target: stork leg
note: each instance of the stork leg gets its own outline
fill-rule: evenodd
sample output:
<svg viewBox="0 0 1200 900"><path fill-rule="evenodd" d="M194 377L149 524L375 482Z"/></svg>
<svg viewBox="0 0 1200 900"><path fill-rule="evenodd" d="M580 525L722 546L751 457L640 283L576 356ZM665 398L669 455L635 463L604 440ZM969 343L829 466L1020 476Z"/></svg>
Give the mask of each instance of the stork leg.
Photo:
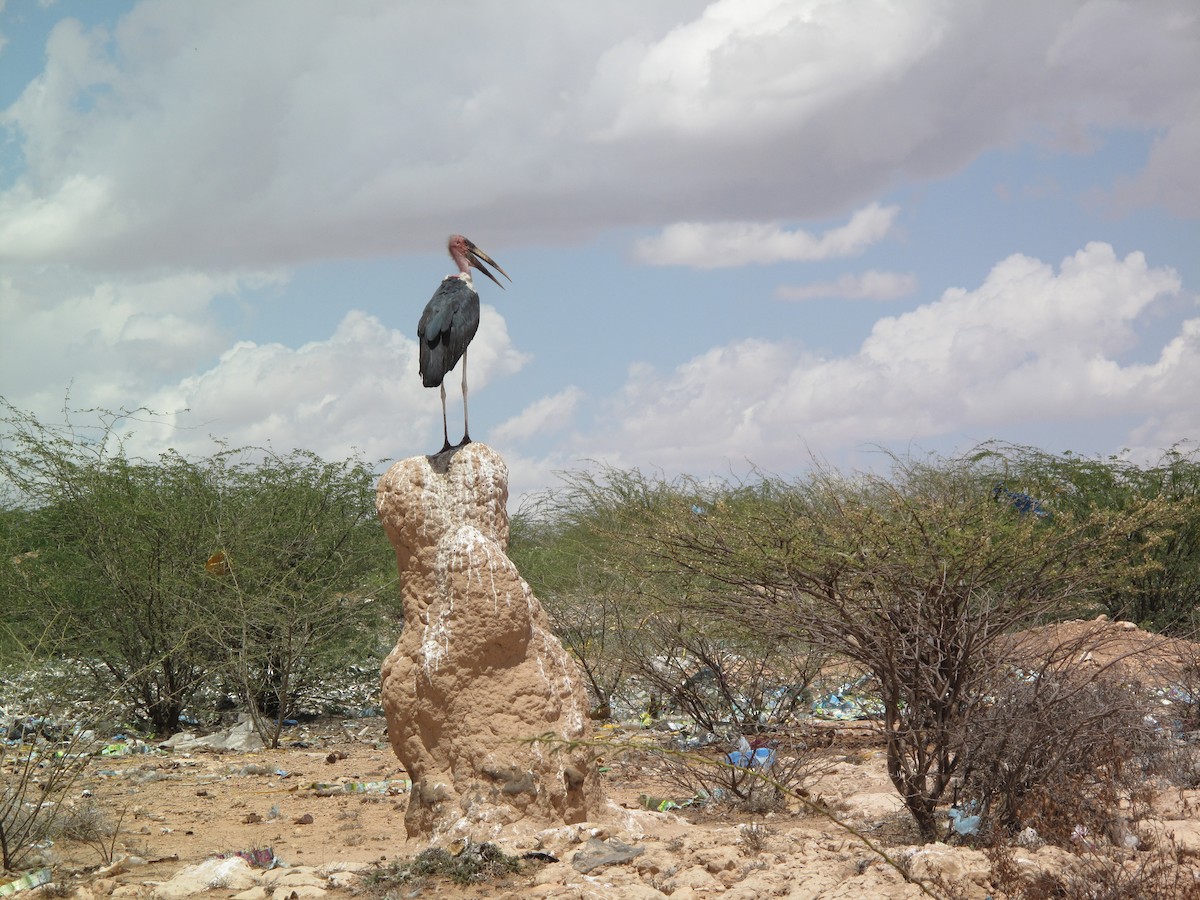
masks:
<svg viewBox="0 0 1200 900"><path fill-rule="evenodd" d="M468 393L467 380L467 351L465 349L462 357L462 389L464 413L464 435L462 440L458 446L462 446L471 442L469 435L467 408L467 397Z"/></svg>
<svg viewBox="0 0 1200 900"><path fill-rule="evenodd" d="M441 400L443 412L444 445L441 452L444 452L452 448L448 439L448 431L446 405L446 390L443 382L440 387Z"/></svg>

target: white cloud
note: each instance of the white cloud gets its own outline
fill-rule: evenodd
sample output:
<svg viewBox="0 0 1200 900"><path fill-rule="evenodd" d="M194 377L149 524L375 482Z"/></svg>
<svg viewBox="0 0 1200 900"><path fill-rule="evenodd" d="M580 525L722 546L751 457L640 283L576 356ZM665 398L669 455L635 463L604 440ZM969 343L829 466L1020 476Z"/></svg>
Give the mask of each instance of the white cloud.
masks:
<svg viewBox="0 0 1200 900"><path fill-rule="evenodd" d="M936 45L946 29L932 3L908 3L904 7L876 0L836 4L774 0L719 0L707 5L697 17L674 28L660 40L648 45L627 83L618 114L604 133L609 138L663 131L694 135L723 135L731 124L786 131L789 124L883 79L895 79Z"/></svg>
<svg viewBox="0 0 1200 900"><path fill-rule="evenodd" d="M159 428L136 424L137 440L129 445L137 453L168 445L185 452L203 453L211 446L210 434L236 445L271 445L284 448L303 447L329 458L345 457L356 447L372 459L410 453L434 444L441 431L439 391L424 389L417 374L417 342L364 313L350 310L330 337L295 347L241 341L223 353L214 367L154 392L144 405L163 414ZM473 395L497 376L516 372L528 359L512 347L504 321L491 306L483 306L479 332L470 347L468 381ZM462 424L459 366L446 380L448 421L453 443Z"/></svg>
<svg viewBox="0 0 1200 900"><path fill-rule="evenodd" d="M187 271L126 276L97 276L67 267L9 266L0 278L0 355L6 399L24 409L59 410L69 389L74 406L124 407L144 396L164 379L207 363L218 355L229 339L213 312L213 301L285 282L285 276L278 272L214 273Z"/></svg>
<svg viewBox="0 0 1200 900"><path fill-rule="evenodd" d="M775 292L776 297L783 300L794 301L836 297L849 299L892 300L914 293L917 288L917 277L911 273L885 272L870 270L859 274L846 274L833 281L812 283L800 285L780 285Z"/></svg>
<svg viewBox="0 0 1200 900"><path fill-rule="evenodd" d="M642 262L655 265L684 265L702 269L793 261L813 261L857 255L890 233L899 208L874 203L854 213L847 224L829 230L818 236L802 230L788 231L776 225L746 222L706 223L678 223L667 226L660 235L639 241L635 249L635 257Z"/></svg>
<svg viewBox="0 0 1200 900"><path fill-rule="evenodd" d="M230 338L255 312L245 307L286 284L282 272L215 273L195 272L98 277L73 268L16 265L0 273L0 378L5 399L16 407L49 418L64 408L147 409L159 414L128 423L132 453L151 456L170 445L184 452L211 452L211 434L236 445L272 442L277 448L304 447L329 456L342 456L355 446L373 455L418 451L441 437L439 392L422 388L417 372L415 340L361 312L350 309L332 334L296 347ZM470 348L470 386L474 392L526 365L528 357L514 349L504 320L491 305L482 306L480 329ZM461 428L458 369L446 383L451 426Z"/></svg>
<svg viewBox="0 0 1200 900"><path fill-rule="evenodd" d="M1194 402L1195 385L1200 382L1200 318L1185 320L1180 333L1159 350L1153 363L1123 362L1137 340L1135 326L1157 302L1180 292L1180 278L1170 269L1150 268L1140 252L1119 259L1108 244L1092 243L1055 267L1018 254L999 262L977 289L948 289L940 299L904 314L879 320L858 351L845 357L818 358L787 342L746 340L713 349L668 373L637 366L594 434L579 439L598 458L619 463L648 462L670 470L703 473L752 453L752 462L774 470L802 464L808 445L825 448L928 439L966 430L987 439L1003 431L1050 422L1102 420L1131 415L1143 423L1132 436L1152 435L1163 446L1200 433L1200 409Z"/></svg>
<svg viewBox="0 0 1200 900"><path fill-rule="evenodd" d="M907 178L928 178L957 171L986 149L1037 139L1084 148L1093 129L1162 129L1163 138L1133 196L1167 198L1188 215L1200 211L1195 160L1200 63L1197 11L1182 4L1048 4L1035 0L986 3L742 0L517 7L480 5L467 17L439 4L296 4L286 0L197 5L141 2L111 30L63 21L47 43L45 69L0 116L7 139L24 153L25 167L0 193L0 259L72 261L117 265L262 266L317 256L373 255L430 246L431 237L465 227L517 241L571 238L609 228L670 222L795 221L837 214ZM803 236L768 229L773 258L808 258ZM736 234L726 234L734 258L744 254Z"/></svg>
<svg viewBox="0 0 1200 900"><path fill-rule="evenodd" d="M562 391L535 401L515 416L494 427L488 439L502 444L519 443L560 431L567 426L584 393L577 387L571 386Z"/></svg>

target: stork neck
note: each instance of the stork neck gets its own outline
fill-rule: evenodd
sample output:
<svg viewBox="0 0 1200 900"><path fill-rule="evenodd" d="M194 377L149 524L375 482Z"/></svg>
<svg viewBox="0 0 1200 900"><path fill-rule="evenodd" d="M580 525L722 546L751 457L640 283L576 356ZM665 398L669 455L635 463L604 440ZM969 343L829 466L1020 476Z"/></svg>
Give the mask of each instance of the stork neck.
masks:
<svg viewBox="0 0 1200 900"><path fill-rule="evenodd" d="M450 254L453 260L459 269L460 273L467 276L469 281L470 262L465 253L460 249L456 247L451 247Z"/></svg>

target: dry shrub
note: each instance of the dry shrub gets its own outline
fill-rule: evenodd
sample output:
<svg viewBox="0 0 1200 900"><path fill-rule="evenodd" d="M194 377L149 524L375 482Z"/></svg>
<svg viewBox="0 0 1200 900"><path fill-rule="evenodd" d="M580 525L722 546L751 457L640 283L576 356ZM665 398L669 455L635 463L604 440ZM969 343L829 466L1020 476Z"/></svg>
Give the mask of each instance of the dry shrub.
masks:
<svg viewBox="0 0 1200 900"><path fill-rule="evenodd" d="M991 863L991 881L998 897L1007 900L1200 900L1200 887L1188 857L1178 846L1172 842L1152 848L1146 852L1133 852L1110 847L1088 849L1072 864L1056 870L1030 868L1019 865L1010 848L994 847L986 851Z"/></svg>
<svg viewBox="0 0 1200 900"><path fill-rule="evenodd" d="M823 659L797 640L785 641L702 618L661 613L645 619L640 632L649 654L633 662L638 680L659 702L669 724L674 715L688 727L662 755L665 779L678 791L677 801L697 796L739 805L749 812L762 812L782 806L788 793L797 791L816 774L814 750L821 737L801 721L811 713L813 696L811 685ZM772 753L769 766L729 764L729 754L738 750L743 737L754 750L764 749Z"/></svg>
<svg viewBox="0 0 1200 900"><path fill-rule="evenodd" d="M661 701L664 713L679 713L691 719L701 731L736 740L739 735L766 732L791 723L800 715L810 713L813 697L811 685L825 658L800 641L773 639L721 621L707 621L674 613L650 616L641 624L645 654L633 662L638 678Z"/></svg>
<svg viewBox="0 0 1200 900"><path fill-rule="evenodd" d="M748 766L731 764L728 753L737 748L723 741L700 748L679 747L689 742L671 739L669 744L651 752L658 762L656 776L665 786L669 796L663 797L644 796L643 803L651 808L673 808L670 804L685 806L695 803L703 807L732 806L747 814L764 813L784 807L791 796L805 795L807 786L828 768L828 761L819 751L823 749L822 733L803 725L756 737L751 745L753 750L764 748L773 754L768 765L754 764Z"/></svg>
<svg viewBox="0 0 1200 900"><path fill-rule="evenodd" d="M1000 672L987 703L981 703L965 729L962 772L957 798L961 808L982 816L982 839L1002 840L1032 826L1044 840L1066 847L1088 835L1120 846L1128 833L1128 819L1138 815L1148 794L1147 778L1165 770L1174 748L1170 736L1146 717L1148 695L1137 685L1117 681L1113 666L1093 663L1105 639L1100 629L1039 652L1040 660L1017 647L1012 657L1022 662ZM1121 801L1132 801L1125 813L1118 812Z"/></svg>

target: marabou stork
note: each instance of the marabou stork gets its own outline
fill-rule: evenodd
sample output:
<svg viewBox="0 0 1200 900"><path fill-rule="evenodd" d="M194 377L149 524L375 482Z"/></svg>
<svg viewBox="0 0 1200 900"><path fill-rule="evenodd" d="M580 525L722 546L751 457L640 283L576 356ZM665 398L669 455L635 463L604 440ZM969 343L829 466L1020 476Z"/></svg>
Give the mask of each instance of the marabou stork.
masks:
<svg viewBox="0 0 1200 900"><path fill-rule="evenodd" d="M467 412L467 396L466 351L477 330L480 319L479 297L473 286L470 268L475 267L503 289L502 285L483 263L492 265L511 282L510 278L500 265L463 235L450 236L448 249L460 272L445 277L425 308L418 324L420 373L425 387L440 387L443 416L444 444L441 453L451 449L447 432L445 375L462 359L462 388L464 411L464 436L458 447L470 442Z"/></svg>

